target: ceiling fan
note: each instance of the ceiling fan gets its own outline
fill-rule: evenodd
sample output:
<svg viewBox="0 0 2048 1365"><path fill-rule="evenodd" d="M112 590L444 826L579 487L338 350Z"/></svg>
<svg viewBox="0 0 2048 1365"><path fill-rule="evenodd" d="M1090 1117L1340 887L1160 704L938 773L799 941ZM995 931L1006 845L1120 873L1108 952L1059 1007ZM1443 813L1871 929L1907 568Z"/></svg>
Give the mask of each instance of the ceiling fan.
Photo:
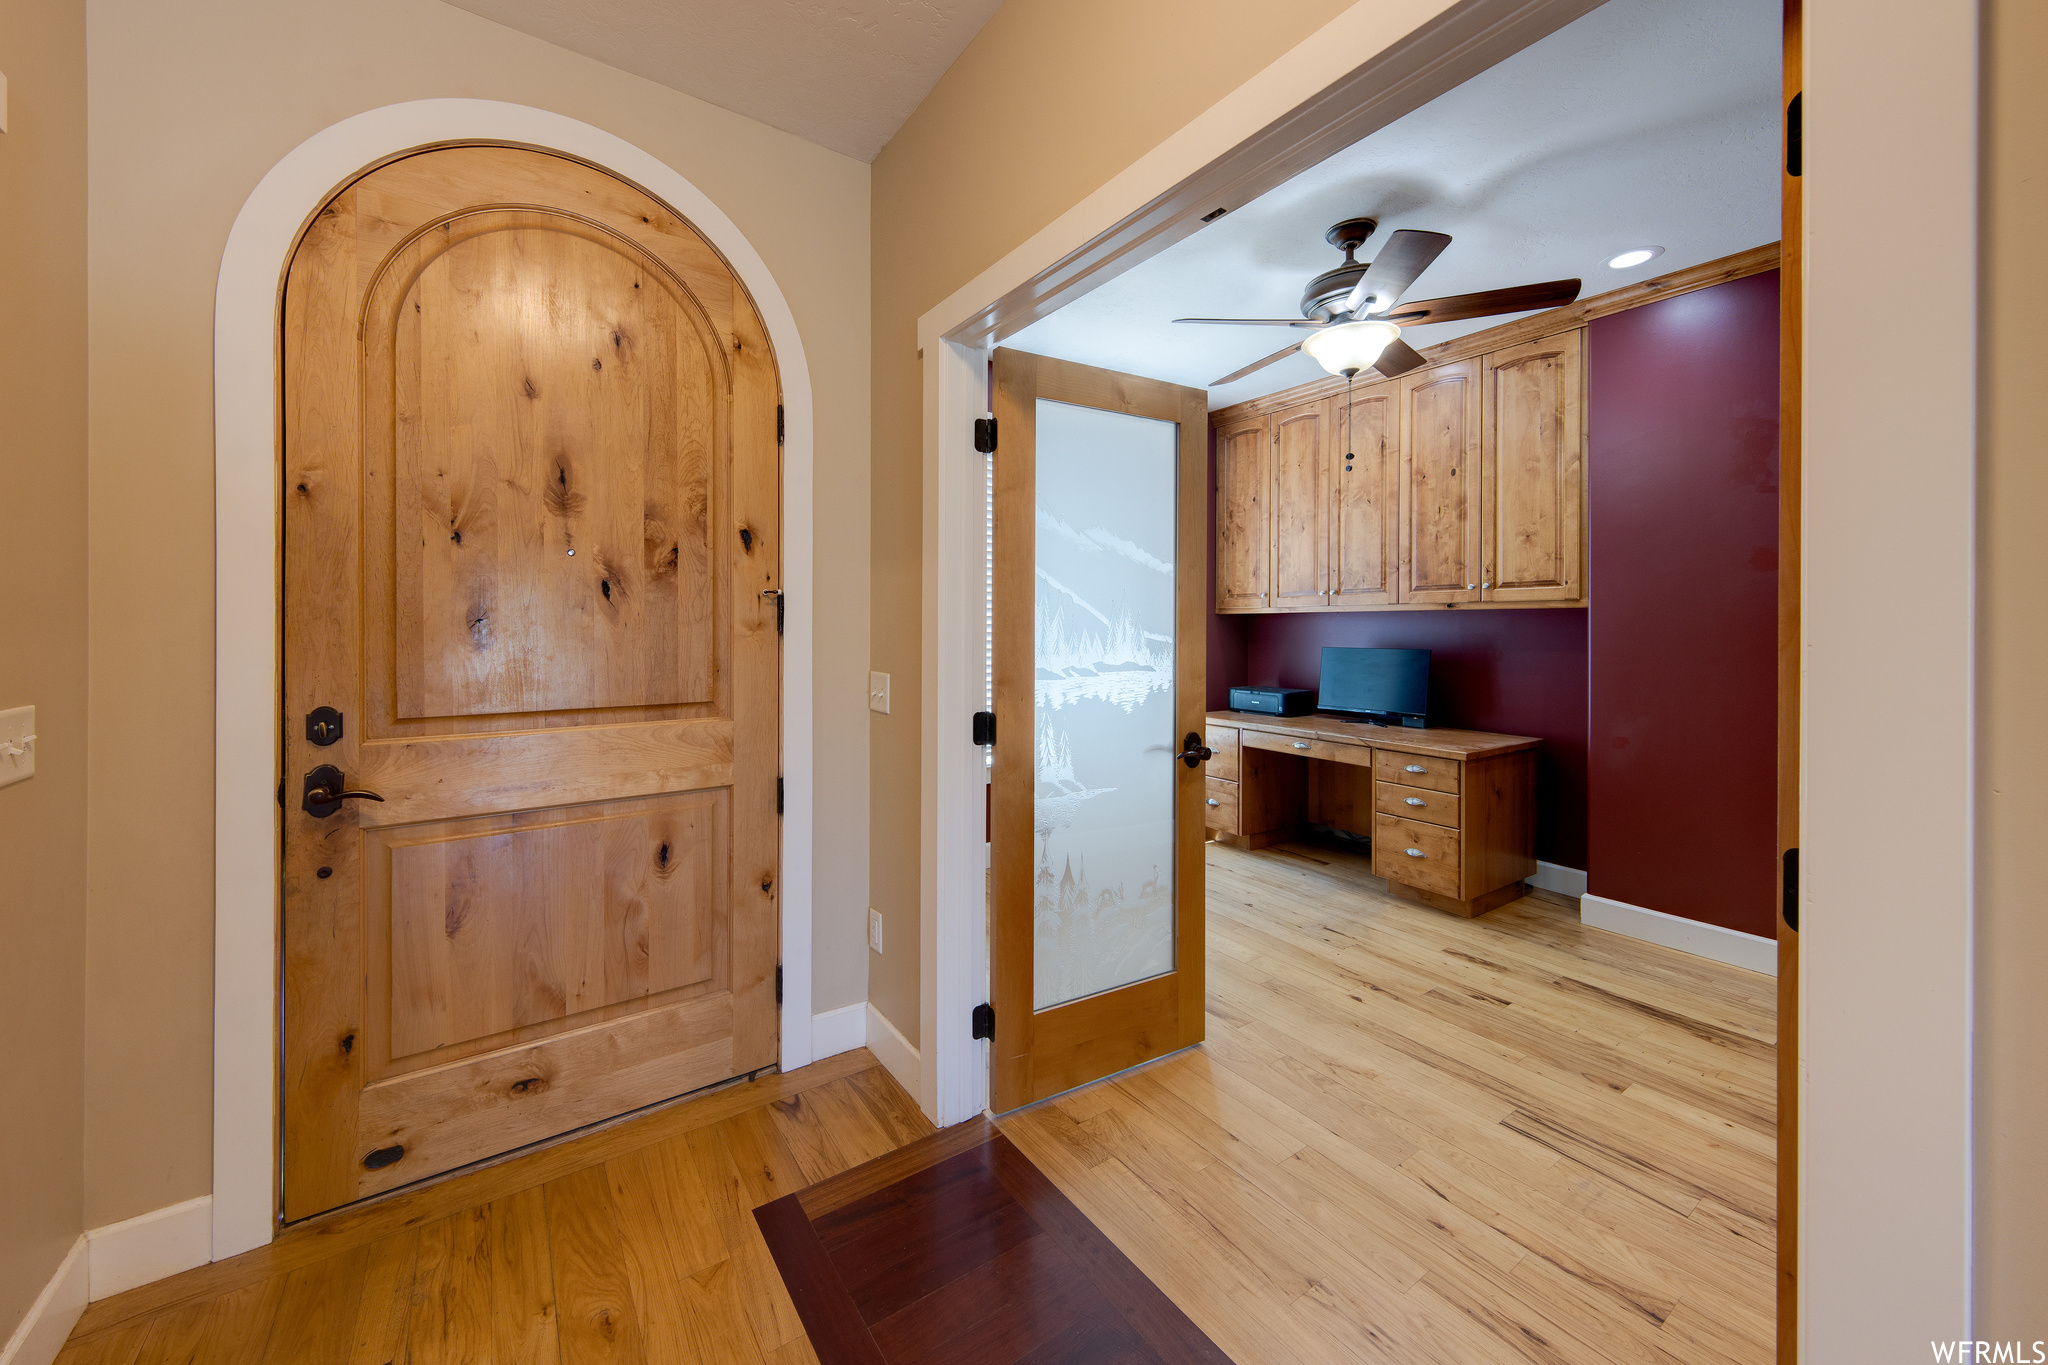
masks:
<svg viewBox="0 0 2048 1365"><path fill-rule="evenodd" d="M1211 383L1230 384L1303 349L1331 373L1349 378L1369 367L1390 378L1425 365L1425 358L1401 338L1402 325L1445 322L1548 308L1575 302L1583 282L1574 278L1401 304L1401 296L1453 240L1445 233L1404 229L1393 232L1372 262L1356 262L1355 253L1377 229L1377 220L1368 217L1345 220L1330 228L1325 239L1345 252L1345 262L1311 279L1300 301L1303 319L1179 318L1175 322L1213 325L1282 326L1309 330L1311 335Z"/></svg>

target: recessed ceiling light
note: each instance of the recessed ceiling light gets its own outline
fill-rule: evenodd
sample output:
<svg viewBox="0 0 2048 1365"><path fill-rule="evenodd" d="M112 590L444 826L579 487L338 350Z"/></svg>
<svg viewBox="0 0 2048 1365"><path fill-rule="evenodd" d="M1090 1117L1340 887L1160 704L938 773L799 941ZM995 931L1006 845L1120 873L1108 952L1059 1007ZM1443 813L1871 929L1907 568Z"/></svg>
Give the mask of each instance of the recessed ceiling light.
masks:
<svg viewBox="0 0 2048 1365"><path fill-rule="evenodd" d="M1628 269L1645 263L1664 253L1665 248L1661 246L1649 246L1626 251L1610 259L1607 264L1611 269Z"/></svg>

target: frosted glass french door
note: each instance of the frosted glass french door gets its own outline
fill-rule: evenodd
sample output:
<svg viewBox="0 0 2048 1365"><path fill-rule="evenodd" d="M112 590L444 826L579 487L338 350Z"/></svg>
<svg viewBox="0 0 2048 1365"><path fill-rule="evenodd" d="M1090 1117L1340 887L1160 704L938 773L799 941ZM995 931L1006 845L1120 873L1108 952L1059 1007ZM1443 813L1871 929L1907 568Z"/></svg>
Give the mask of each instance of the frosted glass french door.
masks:
<svg viewBox="0 0 2048 1365"><path fill-rule="evenodd" d="M995 618L997 735L993 801L995 931L992 940L992 985L997 1015L992 1091L997 1109L1013 1108L1200 1040L1202 1025L1202 766L1205 569L1206 402L1203 392L1007 350L996 358Z"/></svg>

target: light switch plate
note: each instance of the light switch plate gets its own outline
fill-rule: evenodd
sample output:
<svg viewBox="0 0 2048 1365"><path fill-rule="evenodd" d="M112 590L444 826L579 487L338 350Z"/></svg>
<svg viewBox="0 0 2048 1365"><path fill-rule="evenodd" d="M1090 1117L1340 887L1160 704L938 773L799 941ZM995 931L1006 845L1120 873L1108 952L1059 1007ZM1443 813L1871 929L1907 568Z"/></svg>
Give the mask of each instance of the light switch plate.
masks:
<svg viewBox="0 0 2048 1365"><path fill-rule="evenodd" d="M878 911L870 906L869 913L869 946L872 951L880 954L883 950L883 923L882 918Z"/></svg>
<svg viewBox="0 0 2048 1365"><path fill-rule="evenodd" d="M33 776L35 767L35 707L27 706L0 711L0 788Z"/></svg>
<svg viewBox="0 0 2048 1365"><path fill-rule="evenodd" d="M882 672L870 672L869 705L871 711L883 714L890 714L890 675Z"/></svg>

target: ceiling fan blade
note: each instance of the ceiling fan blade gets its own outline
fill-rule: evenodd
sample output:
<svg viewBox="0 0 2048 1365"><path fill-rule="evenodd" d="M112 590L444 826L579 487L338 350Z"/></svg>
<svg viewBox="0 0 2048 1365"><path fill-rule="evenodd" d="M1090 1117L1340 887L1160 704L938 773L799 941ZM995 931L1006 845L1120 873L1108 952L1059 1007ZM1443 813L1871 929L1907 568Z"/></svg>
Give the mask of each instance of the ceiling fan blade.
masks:
<svg viewBox="0 0 2048 1365"><path fill-rule="evenodd" d="M1383 315L1452 241L1448 234L1404 229L1392 234L1343 303L1340 311L1362 316L1359 311L1370 298L1379 302L1372 316Z"/></svg>
<svg viewBox="0 0 2048 1365"><path fill-rule="evenodd" d="M1383 349L1373 368L1385 377L1393 378L1428 364L1423 356L1405 341L1396 338Z"/></svg>
<svg viewBox="0 0 2048 1365"><path fill-rule="evenodd" d="M1265 367L1295 354L1299 349L1298 342L1211 382L1211 387L1219 386L1231 383L1243 378Z"/></svg>
<svg viewBox="0 0 2048 1365"><path fill-rule="evenodd" d="M1499 314L1538 310L1569 304L1577 299L1583 282L1577 279L1568 279L1400 304L1385 315L1386 319L1405 326L1462 320Z"/></svg>
<svg viewBox="0 0 2048 1365"><path fill-rule="evenodd" d="M1176 323L1185 323L1215 325L1280 326L1300 328L1318 328L1328 324L1304 319L1245 319L1223 318L1179 318L1172 320Z"/></svg>

